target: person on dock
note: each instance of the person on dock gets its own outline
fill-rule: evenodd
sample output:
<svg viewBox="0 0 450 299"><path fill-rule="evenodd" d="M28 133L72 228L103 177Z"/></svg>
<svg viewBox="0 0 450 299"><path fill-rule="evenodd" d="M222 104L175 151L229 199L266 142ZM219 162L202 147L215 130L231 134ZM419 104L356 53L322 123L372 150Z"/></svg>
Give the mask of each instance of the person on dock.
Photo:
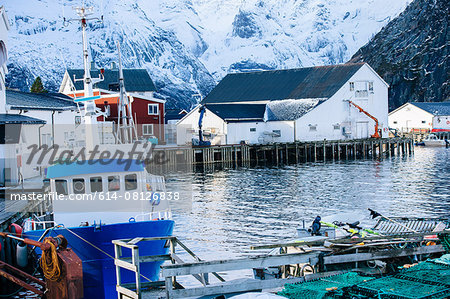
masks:
<svg viewBox="0 0 450 299"><path fill-rule="evenodd" d="M311 227L311 235L314 236L319 236L321 235L320 231L321 227L321 217L319 216L317 216L313 222L312 226Z"/></svg>

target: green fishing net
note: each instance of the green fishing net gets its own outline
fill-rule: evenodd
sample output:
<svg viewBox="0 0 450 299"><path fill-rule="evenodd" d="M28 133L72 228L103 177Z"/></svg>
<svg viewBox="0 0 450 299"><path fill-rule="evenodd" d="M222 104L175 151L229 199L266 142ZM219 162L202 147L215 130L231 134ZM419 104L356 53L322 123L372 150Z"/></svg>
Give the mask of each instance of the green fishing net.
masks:
<svg viewBox="0 0 450 299"><path fill-rule="evenodd" d="M351 272L330 277L322 278L308 282L293 284L287 284L282 291L277 294L292 299L299 299L346 298L356 298L417 299L446 298L450 296L450 253L440 258L426 261L407 269L403 269L400 273L390 276L378 278L363 276L355 272Z"/></svg>
<svg viewBox="0 0 450 299"><path fill-rule="evenodd" d="M339 298L342 296L343 292L342 288L351 286L374 278L359 275L358 273L352 272L341 274L308 282L292 284L286 284L283 290L277 294L292 299L308 299L331 298Z"/></svg>

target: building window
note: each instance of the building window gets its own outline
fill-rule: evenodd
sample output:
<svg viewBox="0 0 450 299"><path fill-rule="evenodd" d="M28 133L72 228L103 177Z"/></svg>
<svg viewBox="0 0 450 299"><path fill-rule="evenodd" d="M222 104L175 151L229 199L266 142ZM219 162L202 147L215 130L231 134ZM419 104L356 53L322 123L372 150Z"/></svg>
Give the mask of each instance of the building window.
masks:
<svg viewBox="0 0 450 299"><path fill-rule="evenodd" d="M334 124L333 127L334 130L340 130L340 125L338 124Z"/></svg>
<svg viewBox="0 0 450 299"><path fill-rule="evenodd" d="M142 127L143 131L143 135L145 135L149 136L153 135L153 124L143 124Z"/></svg>
<svg viewBox="0 0 450 299"><path fill-rule="evenodd" d="M368 84L368 88L369 92L373 92L374 90L373 86L373 82L369 82Z"/></svg>
<svg viewBox="0 0 450 299"><path fill-rule="evenodd" d="M274 130L272 131L274 135L277 135L274 137L281 137L281 130Z"/></svg>
<svg viewBox="0 0 450 299"><path fill-rule="evenodd" d="M44 145L51 146L52 144L52 138L51 134L42 134L42 145Z"/></svg>
<svg viewBox="0 0 450 299"><path fill-rule="evenodd" d="M256 128L250 128L250 132L256 132Z"/></svg>
<svg viewBox="0 0 450 299"><path fill-rule="evenodd" d="M133 190L137 189L137 175L135 174L125 175L125 189L128 190Z"/></svg>
<svg viewBox="0 0 450 299"><path fill-rule="evenodd" d="M422 121L422 124L425 124L426 122L427 121Z"/></svg>
<svg viewBox="0 0 450 299"><path fill-rule="evenodd" d="M309 125L309 130L312 131L317 131L317 125Z"/></svg>
<svg viewBox="0 0 450 299"><path fill-rule="evenodd" d="M85 182L83 178L75 178L77 179L73 179L73 188L74 194L84 194L85 192Z"/></svg>
<svg viewBox="0 0 450 299"><path fill-rule="evenodd" d="M393 121L394 124L397 124L397 121Z"/></svg>
<svg viewBox="0 0 450 299"><path fill-rule="evenodd" d="M91 192L101 192L103 191L102 184L102 177L91 177L90 180L90 184Z"/></svg>
<svg viewBox="0 0 450 299"><path fill-rule="evenodd" d="M358 98L364 98L368 97L368 82L360 81L362 82L356 82L355 87L355 97Z"/></svg>
<svg viewBox="0 0 450 299"><path fill-rule="evenodd" d="M350 91L354 91L354 82L350 82L349 81Z"/></svg>
<svg viewBox="0 0 450 299"><path fill-rule="evenodd" d="M158 114L159 109L158 104L148 104L148 115L158 115L159 113Z"/></svg>

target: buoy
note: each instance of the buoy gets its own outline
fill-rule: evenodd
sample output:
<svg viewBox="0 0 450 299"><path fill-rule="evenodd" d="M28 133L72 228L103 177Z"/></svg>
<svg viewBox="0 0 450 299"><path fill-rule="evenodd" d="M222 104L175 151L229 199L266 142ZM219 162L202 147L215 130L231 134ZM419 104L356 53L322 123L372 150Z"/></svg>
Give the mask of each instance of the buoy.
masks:
<svg viewBox="0 0 450 299"><path fill-rule="evenodd" d="M16 235L16 236L21 237L22 233L22 227L19 225L15 223L12 223L8 228L9 232Z"/></svg>
<svg viewBox="0 0 450 299"><path fill-rule="evenodd" d="M17 264L18 266L23 268L27 266L28 262L28 258L27 245L23 243L23 245L20 244L23 242L19 243L18 243L16 247L16 258Z"/></svg>

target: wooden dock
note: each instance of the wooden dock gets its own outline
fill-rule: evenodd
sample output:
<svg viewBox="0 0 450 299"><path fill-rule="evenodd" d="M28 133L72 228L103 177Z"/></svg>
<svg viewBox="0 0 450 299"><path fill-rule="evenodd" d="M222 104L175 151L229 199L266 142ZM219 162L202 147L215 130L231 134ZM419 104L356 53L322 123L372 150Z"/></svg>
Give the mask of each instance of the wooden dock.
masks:
<svg viewBox="0 0 450 299"><path fill-rule="evenodd" d="M306 142L284 143L278 143L262 145L249 145L245 144L231 145L219 145L200 147L167 147L154 149L154 155L158 157L164 157L165 164L170 167L180 165L210 165L216 163L232 166L244 166L266 164L274 165L324 161L337 161L354 159L380 159L396 156L413 154L414 150L414 141L410 138L395 138L375 139L371 139L343 140ZM151 167L157 166L158 163L150 163Z"/></svg>
<svg viewBox="0 0 450 299"><path fill-rule="evenodd" d="M8 227L11 223L19 222L24 219L33 215L40 216L52 211L52 206L51 201L47 200L37 200L33 201L17 200L12 200L5 197L11 192L5 192L5 190L1 190L0 203L0 231L6 231Z"/></svg>
<svg viewBox="0 0 450 299"><path fill-rule="evenodd" d="M115 252L115 258L118 298L146 298L151 292L150 298L180 298L225 295L259 290L267 290L281 287L288 283L294 283L307 281L349 270L362 269L361 265L371 261L397 261L407 257L415 257L419 260L426 259L431 255L444 253L445 251L441 244L429 244L425 246L416 245L423 243L424 237L436 234L436 232L416 234L400 240L401 244L412 242L413 246L398 246L387 237L382 237L387 240L374 239L369 248L359 240L345 239L352 243L351 247L344 250L339 250L336 254L332 253L324 254L323 250L297 243L296 247L302 247L299 252L292 253L266 254L234 259L206 261L200 259L176 237L138 238L132 239L114 240ZM255 271L269 268L279 268L280 274L277 278L265 277L258 279L250 278L226 281L219 273L238 270L251 269ZM154 256L139 256L139 242L161 241L166 240L170 250L169 254ZM163 281L141 281L146 278L140 274L140 264L153 261L167 261L171 263L161 265ZM176 279L181 276L192 276L199 282L201 286L188 287L182 286ZM120 272L121 268L127 269L135 273L135 282L125 284L121 282ZM175 251L177 245L188 253L195 260L191 262L183 261ZM131 250L132 257L122 257L122 249ZM277 247L289 247L293 244L276 244ZM306 267L312 271L306 276ZM336 268L331 270L322 270L328 268ZM292 271L292 267L298 270ZM214 277L215 282L211 282Z"/></svg>

